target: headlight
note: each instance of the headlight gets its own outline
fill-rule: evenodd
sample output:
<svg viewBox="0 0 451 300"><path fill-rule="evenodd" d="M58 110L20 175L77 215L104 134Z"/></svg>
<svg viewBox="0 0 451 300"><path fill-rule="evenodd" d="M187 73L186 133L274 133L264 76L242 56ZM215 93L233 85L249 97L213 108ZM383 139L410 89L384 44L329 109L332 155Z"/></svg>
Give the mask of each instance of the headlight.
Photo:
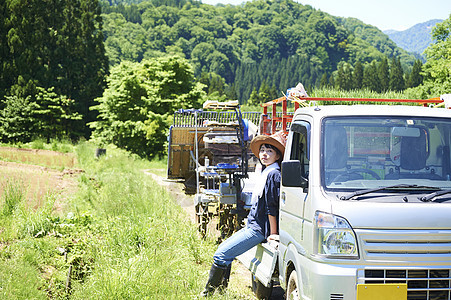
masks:
<svg viewBox="0 0 451 300"><path fill-rule="evenodd" d="M347 220L341 217L328 213L317 211L315 215L315 228L316 252L317 254L332 258L358 258L358 249L356 236Z"/></svg>

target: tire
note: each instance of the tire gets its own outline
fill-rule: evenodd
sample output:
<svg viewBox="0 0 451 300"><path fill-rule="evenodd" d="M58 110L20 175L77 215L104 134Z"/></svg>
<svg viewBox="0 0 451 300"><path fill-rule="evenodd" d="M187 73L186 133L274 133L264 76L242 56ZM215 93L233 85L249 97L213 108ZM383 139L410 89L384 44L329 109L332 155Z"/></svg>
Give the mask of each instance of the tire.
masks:
<svg viewBox="0 0 451 300"><path fill-rule="evenodd" d="M293 270L290 275L288 281L286 295L286 299L289 300L299 300L300 298L299 292L299 288L296 270Z"/></svg>
<svg viewBox="0 0 451 300"><path fill-rule="evenodd" d="M273 284L272 280L269 287L264 286L255 276L256 275L251 274L252 288L253 291L255 295L258 299L266 299L266 300L270 298L272 293L272 288Z"/></svg>

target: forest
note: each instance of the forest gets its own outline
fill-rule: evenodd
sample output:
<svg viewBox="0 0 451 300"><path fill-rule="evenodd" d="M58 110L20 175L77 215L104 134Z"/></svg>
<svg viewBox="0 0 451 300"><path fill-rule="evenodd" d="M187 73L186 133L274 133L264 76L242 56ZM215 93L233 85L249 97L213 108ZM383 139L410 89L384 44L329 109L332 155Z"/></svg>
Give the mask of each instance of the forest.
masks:
<svg viewBox="0 0 451 300"><path fill-rule="evenodd" d="M162 1L146 1L139 4L117 5L103 4L104 17L105 47L112 66L123 60L138 61L168 53L179 55L189 60L193 66L195 76L209 86L208 94L216 92L245 103L253 90L267 87L278 96L285 90L301 81L307 88L319 85L324 74L328 78L337 70L339 64L348 63L353 68L357 62L365 65L375 61L379 62L386 58L398 58L406 72L410 72L415 61L415 57L400 48L379 30L356 19L339 18L292 1L252 1L240 6L223 5L211 6L198 2L178 1L171 6L158 4ZM396 86L397 91L406 87Z"/></svg>
<svg viewBox="0 0 451 300"><path fill-rule="evenodd" d="M0 141L6 143L21 143L40 137L48 140L56 138L93 139L100 143L111 143L144 157L163 155L166 131L170 124L173 111L180 108L199 107L206 98L222 100L238 99L242 105L255 105L281 96L284 91L300 82L310 91L322 87L340 90L407 91L420 97L431 97L450 90L449 66L450 19L436 25L431 38L436 41L425 52L427 60L425 64L400 48L378 29L355 18L339 18L291 0L252 0L239 5L209 5L193 0L8 0L0 2L0 11L5 18L0 19Z"/></svg>

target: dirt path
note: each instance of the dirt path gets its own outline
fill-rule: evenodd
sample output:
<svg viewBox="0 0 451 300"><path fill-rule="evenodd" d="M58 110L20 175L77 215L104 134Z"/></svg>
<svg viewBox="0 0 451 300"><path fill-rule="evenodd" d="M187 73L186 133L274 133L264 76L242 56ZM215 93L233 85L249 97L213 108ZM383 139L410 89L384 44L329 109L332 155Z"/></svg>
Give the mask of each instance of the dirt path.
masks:
<svg viewBox="0 0 451 300"><path fill-rule="evenodd" d="M194 197L191 195L186 195L183 191L184 186L183 183L175 180L168 180L154 173L150 170L145 170L145 173L151 176L153 180L154 180L161 186L165 187L167 191L171 194L180 206L182 207L189 217L189 218L194 224L195 220Z"/></svg>

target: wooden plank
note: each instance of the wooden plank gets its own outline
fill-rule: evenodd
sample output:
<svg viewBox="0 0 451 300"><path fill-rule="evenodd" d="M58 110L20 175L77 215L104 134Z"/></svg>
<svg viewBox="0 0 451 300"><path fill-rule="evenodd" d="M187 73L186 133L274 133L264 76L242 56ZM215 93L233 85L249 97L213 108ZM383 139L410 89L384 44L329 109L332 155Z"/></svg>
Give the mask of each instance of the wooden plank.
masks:
<svg viewBox="0 0 451 300"><path fill-rule="evenodd" d="M214 101L208 100L203 104L203 108L206 109L234 109L239 106L239 104L238 100L233 100L225 102Z"/></svg>

